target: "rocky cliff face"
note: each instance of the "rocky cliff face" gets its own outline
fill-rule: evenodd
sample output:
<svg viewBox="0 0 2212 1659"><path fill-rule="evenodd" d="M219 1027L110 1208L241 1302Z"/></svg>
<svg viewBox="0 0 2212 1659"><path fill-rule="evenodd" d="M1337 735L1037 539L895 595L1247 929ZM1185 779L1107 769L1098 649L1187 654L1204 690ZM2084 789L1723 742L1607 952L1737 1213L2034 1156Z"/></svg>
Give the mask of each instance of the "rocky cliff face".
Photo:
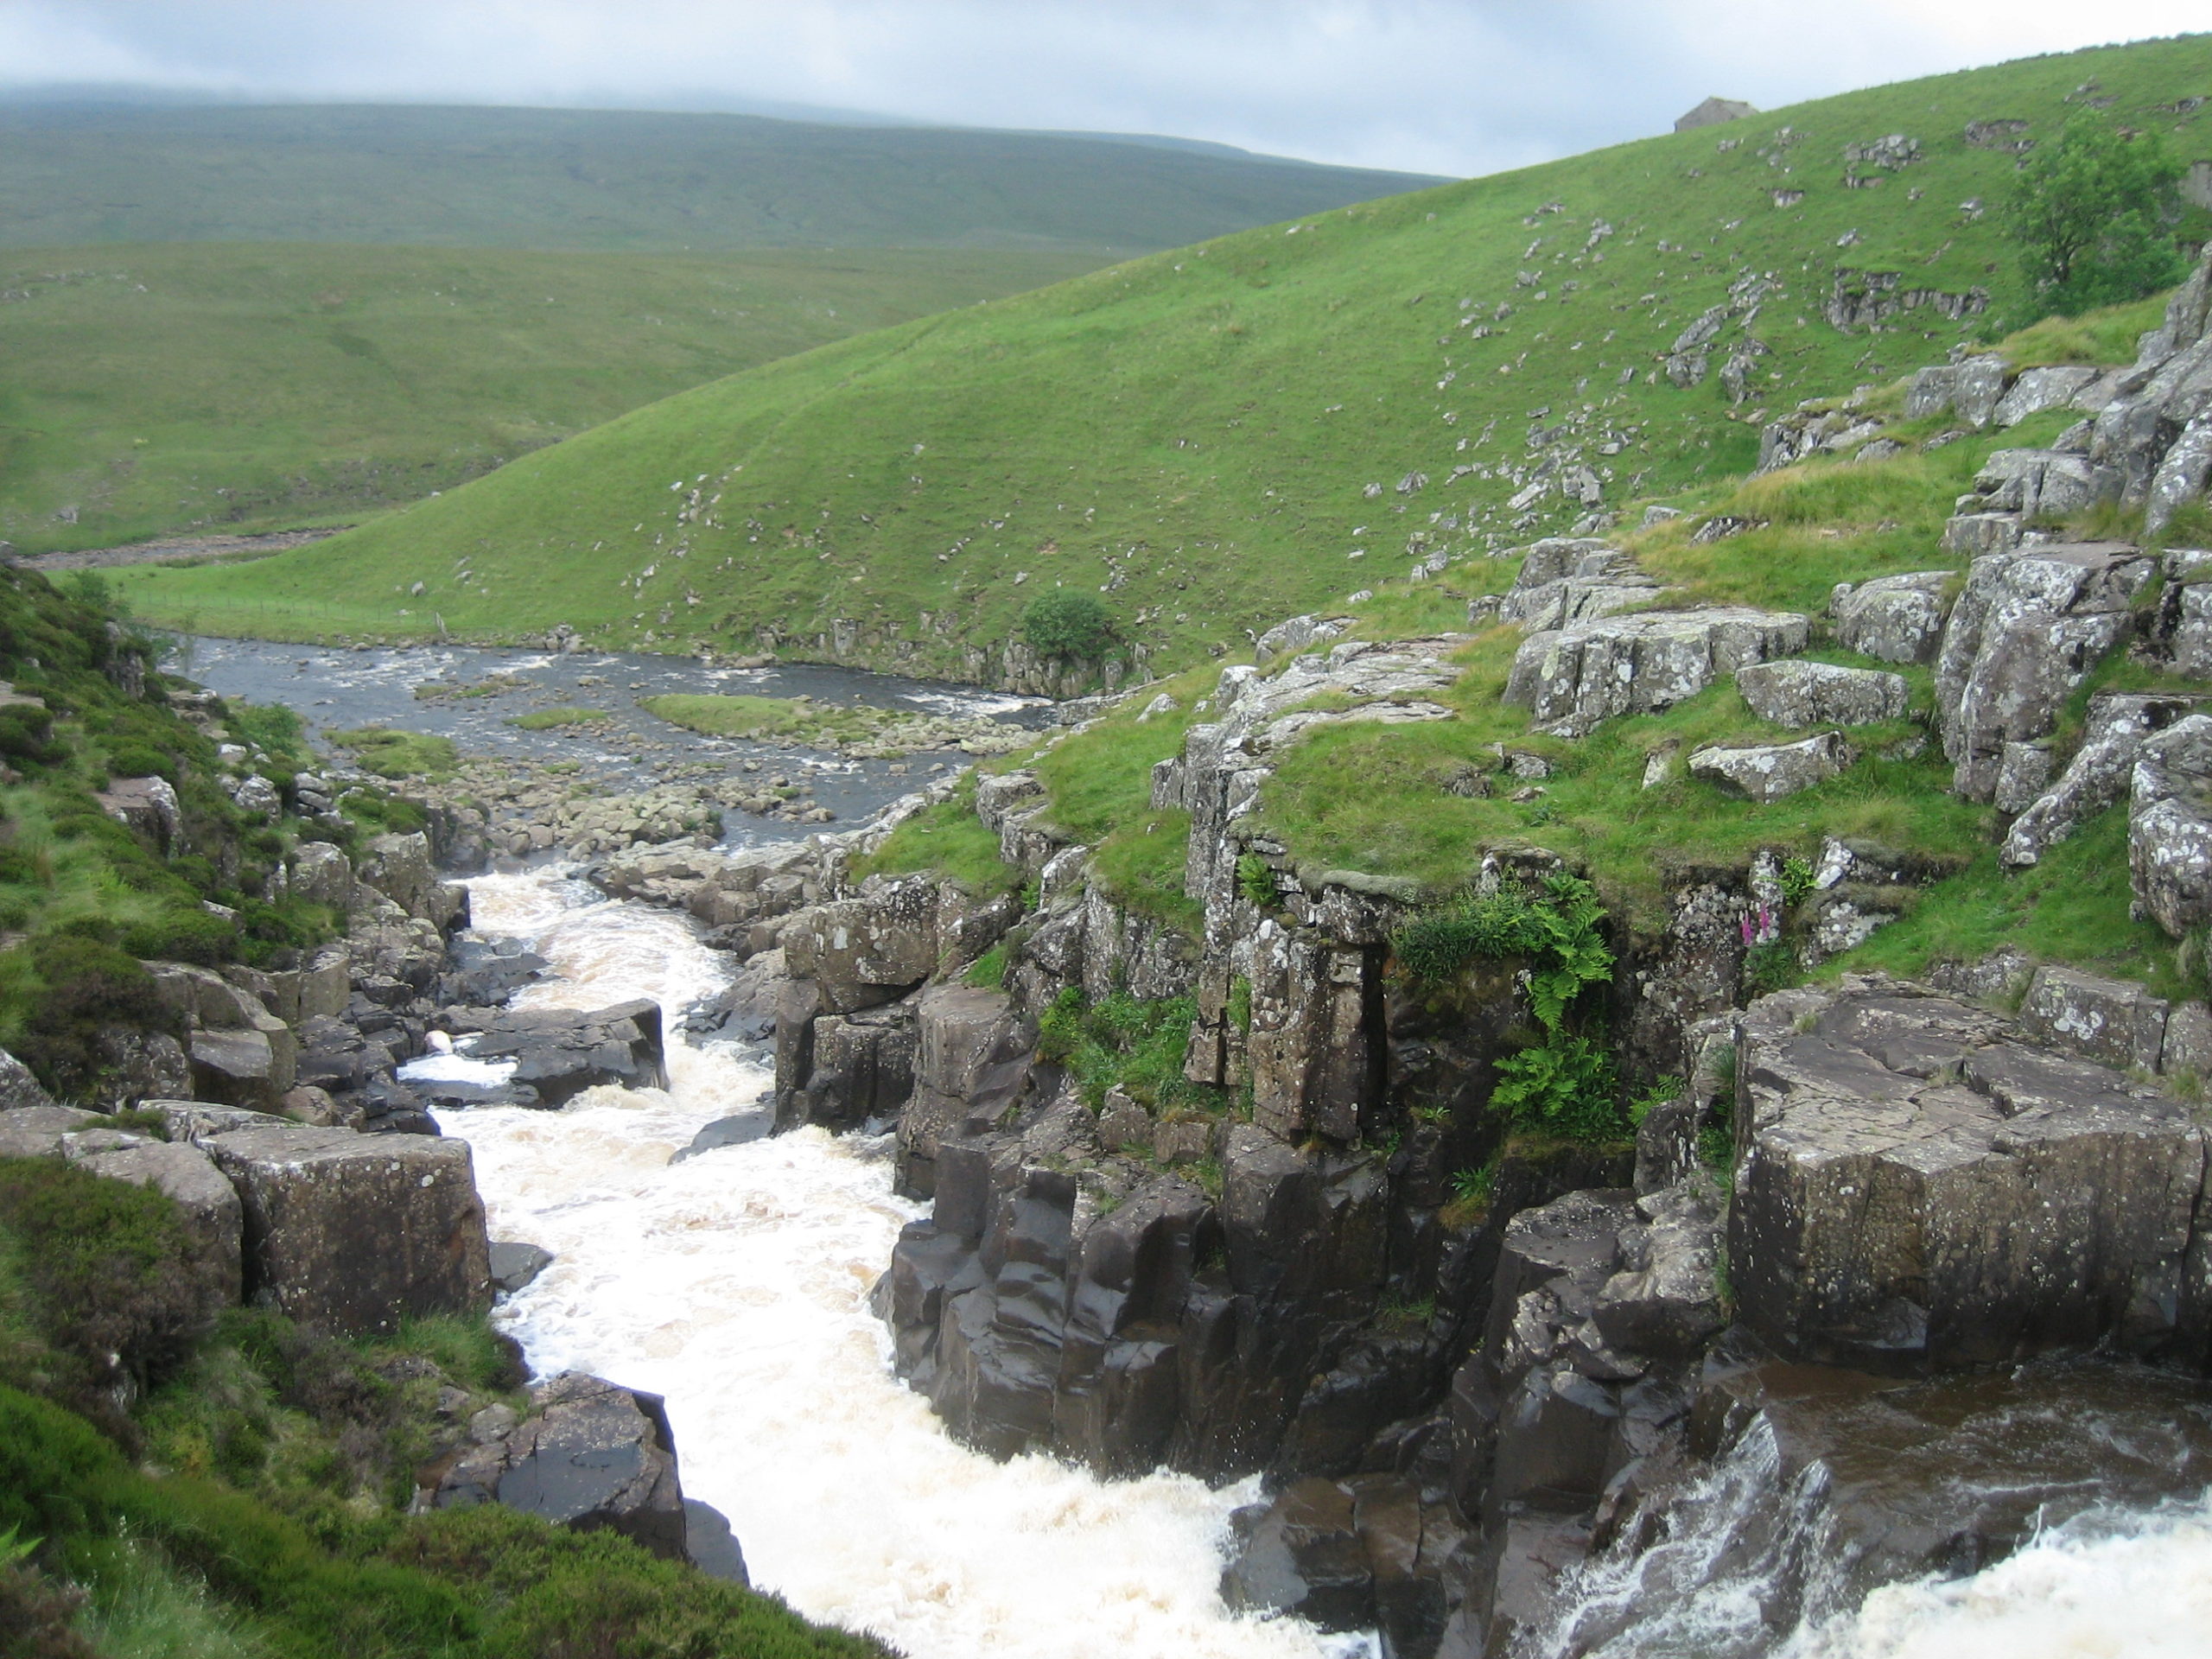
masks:
<svg viewBox="0 0 2212 1659"><path fill-rule="evenodd" d="M1408 883L1311 865L1252 825L1281 756L1319 724L1439 721L1459 637L1349 642L1328 619L1297 618L1264 638L1262 668L1227 669L1177 755L1154 769L1151 804L1191 815L1183 888L1204 919L1195 940L1120 902L1027 770L979 779L976 813L1030 885L1027 902L981 904L932 877L871 878L778 923L777 1090L780 1122L895 1127L901 1184L933 1209L903 1233L876 1294L900 1371L963 1439L998 1456L1042 1449L1120 1474L1164 1465L1216 1478L1265 1471L1274 1496L1244 1516L1225 1592L1238 1605L1382 1631L1392 1654L1482 1654L1560 1617L1562 1588L1656 1551L1729 1459L1828 1467L1777 1429L1775 1363L1811 1363L1847 1394L2099 1349L2200 1371L2207 1361L2204 1132L2172 1084L2212 1065L2212 1011L2053 963L1954 967L1947 991L1872 976L1757 999L1746 968L1788 906L1802 967L1859 944L1950 866L1837 837L1786 877L1780 853L1671 874L1662 921L1612 930L1611 1048L1628 1090L1672 1075L1630 1145L1541 1144L1518 1135L1492 1095L1535 1024L1525 962L1478 962L1441 986L1410 976L1394 945L1429 899ZM2069 698L2119 650L2171 674L2196 673L2198 554L2021 535L1975 556L1961 583L1938 569L1839 588L1822 627L1876 662L1934 667L1934 718L1959 794L2005 814L2005 860L2021 868L2124 799L2139 910L2181 939L2212 916L2212 719L2191 692L2100 692L2067 732ZM1478 606L1527 626L1508 695L1558 735L1670 705L1730 677L1758 717L1813 734L1796 745L1704 749L1690 762L1758 799L1781 798L1853 763L1865 728L1904 715L1910 686L1897 674L1805 660L1812 618L1726 607L1679 608L1618 549L1564 542L1533 549L1513 594ZM1058 1021L1112 1001L1188 1011L1180 1094L1091 1081ZM2089 377L1950 377L2005 421L2091 390ZM1527 849L1496 854L1471 875L1479 893L1559 870L1559 860ZM988 950L1003 969L987 988L959 973Z"/></svg>

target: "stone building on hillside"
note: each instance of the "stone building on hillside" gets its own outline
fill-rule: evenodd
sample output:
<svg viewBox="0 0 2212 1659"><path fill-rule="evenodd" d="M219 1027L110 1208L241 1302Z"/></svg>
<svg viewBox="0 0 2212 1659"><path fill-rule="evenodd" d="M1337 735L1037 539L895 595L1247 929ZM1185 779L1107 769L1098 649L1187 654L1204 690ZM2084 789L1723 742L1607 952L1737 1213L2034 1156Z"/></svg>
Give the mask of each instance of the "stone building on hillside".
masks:
<svg viewBox="0 0 2212 1659"><path fill-rule="evenodd" d="M1757 107L1745 101L1716 97L1710 97L1675 121L1673 130L1678 133L1739 119L1758 113Z"/></svg>

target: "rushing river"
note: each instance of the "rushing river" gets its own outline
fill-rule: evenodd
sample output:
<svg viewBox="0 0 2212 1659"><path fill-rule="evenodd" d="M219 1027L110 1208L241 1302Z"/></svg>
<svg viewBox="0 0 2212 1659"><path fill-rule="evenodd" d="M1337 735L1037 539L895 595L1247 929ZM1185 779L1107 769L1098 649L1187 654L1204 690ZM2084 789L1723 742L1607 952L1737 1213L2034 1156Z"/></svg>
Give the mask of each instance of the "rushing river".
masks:
<svg viewBox="0 0 2212 1659"><path fill-rule="evenodd" d="M1114 1659L1169 1654L1196 1659L1291 1659L1365 1651L1364 1643L1227 1616L1217 1593L1229 1511L1251 1494L1169 1474L1109 1484L1039 1456L1001 1465L960 1447L891 1372L887 1337L866 1302L900 1227L921 1211L893 1194L887 1143L809 1129L669 1162L704 1123L753 1107L771 1077L748 1051L672 1043L671 1092L593 1090L558 1113L507 1108L448 1115L444 1127L470 1141L495 1236L531 1241L557 1253L555 1263L499 1313L539 1372L580 1368L666 1395L686 1491L729 1516L755 1580L810 1617L878 1632L916 1659ZM596 1007L644 995L674 1010L723 983L728 969L677 915L607 901L553 872L486 876L471 883L480 930L535 939L559 976L518 996L519 1006Z"/></svg>
<svg viewBox="0 0 2212 1659"><path fill-rule="evenodd" d="M447 1114L445 1129L470 1141L494 1233L556 1251L554 1264L498 1312L540 1373L580 1368L666 1395L686 1489L729 1516L756 1580L812 1618L877 1632L916 1659L1327 1659L1374 1652L1372 1641L1229 1616L1217 1595L1230 1511L1255 1494L1167 1474L1109 1484L1038 1456L999 1464L961 1448L891 1373L887 1337L866 1304L900 1227L920 1211L893 1192L887 1142L808 1129L671 1160L707 1122L760 1109L771 1080L756 1050L671 1038L669 1092L593 1090L559 1112L500 1109ZM1594 1574L1570 1599L1617 1611L1600 1651L1624 1659L1755 1653L1793 1659L2212 1659L2212 1498L2088 1510L1974 1576L1878 1588L1860 1605L1832 1604L1796 1631L1765 1627L1761 1574L1730 1542L1746 1508L1783 1502L1772 1484L1722 1468L1713 1484L1738 1489L1658 1552L1710 1556L1667 1594L1625 1575ZM454 736L474 752L543 753L550 743L505 723L522 705L554 701L601 706L619 721L581 755L612 786L647 783L655 767L629 752L630 739L669 734L632 705L641 691L738 690L1034 719L1013 699L833 669L727 671L677 659L445 650L354 652L204 640L194 671L219 692L296 706L319 728L382 723ZM471 883L479 931L529 938L555 967L518 1004L591 1007L649 995L673 1014L726 983L731 958L704 949L683 917L604 899L556 868L481 876ZM851 822L912 784L880 763L817 763L841 776L833 804ZM415 684L479 680L513 675L535 689L502 699L422 702ZM682 759L729 761L727 747L685 741Z"/></svg>

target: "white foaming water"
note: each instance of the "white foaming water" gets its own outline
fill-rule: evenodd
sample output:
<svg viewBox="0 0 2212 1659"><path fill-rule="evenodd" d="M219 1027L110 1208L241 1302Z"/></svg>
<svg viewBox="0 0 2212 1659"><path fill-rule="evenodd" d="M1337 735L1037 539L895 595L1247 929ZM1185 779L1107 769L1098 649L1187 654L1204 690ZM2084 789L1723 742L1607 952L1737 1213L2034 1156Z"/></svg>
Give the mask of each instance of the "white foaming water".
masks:
<svg viewBox="0 0 2212 1659"><path fill-rule="evenodd" d="M577 1368L666 1395L686 1491L728 1515L756 1580L810 1617L877 1632L916 1659L1102 1659L1168 1653L1196 1659L1316 1659L1372 1651L1365 1639L1322 1637L1300 1623L1231 1618L1217 1595L1228 1512L1250 1494L1166 1474L1109 1484L1039 1456L1001 1465L960 1447L889 1370L887 1338L866 1301L901 1226L922 1211L892 1193L887 1141L833 1137L812 1128L668 1163L703 1123L753 1105L772 1079L734 1047L670 1042L672 1092L593 1089L558 1112L496 1108L443 1115L446 1130L469 1141L495 1235L541 1243L556 1261L499 1314L541 1373ZM672 1013L727 981L720 962L675 915L606 902L555 873L480 878L471 884L478 928L530 938L562 977L517 999L526 1006L594 1007L648 995Z"/></svg>
<svg viewBox="0 0 2212 1659"><path fill-rule="evenodd" d="M1783 1650L1783 1659L2201 1659L2212 1653L2212 1493L2195 1503L2126 1516L2088 1514L2051 1531L1997 1565L1964 1580L1887 1586L1871 1593L1855 1616L1800 1637Z"/></svg>

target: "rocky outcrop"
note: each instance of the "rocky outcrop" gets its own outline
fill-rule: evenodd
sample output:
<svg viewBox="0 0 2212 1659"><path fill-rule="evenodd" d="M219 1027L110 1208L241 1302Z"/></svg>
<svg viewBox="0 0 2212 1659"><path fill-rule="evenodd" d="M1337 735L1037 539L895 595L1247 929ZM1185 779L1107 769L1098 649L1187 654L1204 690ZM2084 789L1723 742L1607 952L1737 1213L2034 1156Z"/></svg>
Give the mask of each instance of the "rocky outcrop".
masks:
<svg viewBox="0 0 2212 1659"><path fill-rule="evenodd" d="M2068 839L2091 818L2127 796L2134 770L2147 739L2190 715L2199 700L2188 696L2107 693L2091 698L2082 742L2054 784L2034 798L2012 823L1999 854L2005 867L2017 869L2036 864L2050 848Z"/></svg>
<svg viewBox="0 0 2212 1659"><path fill-rule="evenodd" d="M2147 526L2153 533L2164 528L2180 507L2202 496L2208 467L2212 467L2212 424L2205 418L2212 408L2212 333L2208 333L2208 292L2212 289L2212 251L2209 251L2170 302L2162 327L2142 336L2136 364L2116 381L2117 396L2097 415L2089 451L2092 461L2117 473L2123 502L2145 508Z"/></svg>
<svg viewBox="0 0 2212 1659"><path fill-rule="evenodd" d="M463 1141L410 1136L365 1136L346 1129L288 1127L234 1130L207 1138L204 1148L239 1192L245 1221L244 1278L246 1294L296 1319L347 1332L389 1332L407 1317L480 1309L491 1300L484 1212L475 1188L469 1148Z"/></svg>
<svg viewBox="0 0 2212 1659"><path fill-rule="evenodd" d="M1434 1653L1450 1611L1446 1577L1459 1568L1468 1541L1465 1529L1446 1503L1424 1501L1419 1486L1402 1477L1374 1472L1334 1480L1315 1476L1294 1481L1269 1503L1240 1511L1232 1518L1240 1537L1237 1553L1223 1579L1223 1599L1233 1610L1300 1618L1325 1631L1381 1630L1386 1653L1409 1658Z"/></svg>
<svg viewBox="0 0 2212 1659"><path fill-rule="evenodd" d="M1522 550L1522 563L1514 585L1502 602L1498 620L1536 631L1555 629L1654 602L1660 592L1660 584L1640 569L1633 559L1601 540L1588 538L1554 538L1536 542Z"/></svg>
<svg viewBox="0 0 2212 1659"><path fill-rule="evenodd" d="M500 1503L576 1531L612 1530L670 1560L689 1560L687 1505L682 1491L674 1441L662 1398L578 1372L566 1372L532 1386L528 1414L518 1420L506 1408L488 1408L471 1423L471 1440L426 1467L417 1475L417 1510Z"/></svg>
<svg viewBox="0 0 2212 1659"><path fill-rule="evenodd" d="M1749 664L1802 652L1808 639L1808 620L1801 615L1738 607L1716 607L1700 611L1649 612L1531 634L1516 652L1503 698L1507 703L1528 708L1536 729L1568 736L1584 735L1605 720L1625 714L1657 712L1700 692L1715 680Z"/></svg>
<svg viewBox="0 0 2212 1659"><path fill-rule="evenodd" d="M1936 711L1946 755L1955 763L1955 791L1969 800L1989 801L1995 794L2007 744L2034 742L2051 734L2063 702L2103 655L2133 630L2133 601L2155 573L2155 561L2126 543L2059 544L1975 559L1944 634L1936 674Z"/></svg>
<svg viewBox="0 0 2212 1659"><path fill-rule="evenodd" d="M2101 1066L2051 1055L2004 1018L1904 982L1847 976L1840 990L1785 992L1758 1001L1738 1022L1735 1116L1738 1160L1727 1249L1740 1319L1783 1352L1822 1363L1917 1370L2003 1363L2049 1351L2107 1342L2139 1352L2201 1357L2212 1309L2190 1265L2207 1168L2203 1133L2186 1107Z"/></svg>

